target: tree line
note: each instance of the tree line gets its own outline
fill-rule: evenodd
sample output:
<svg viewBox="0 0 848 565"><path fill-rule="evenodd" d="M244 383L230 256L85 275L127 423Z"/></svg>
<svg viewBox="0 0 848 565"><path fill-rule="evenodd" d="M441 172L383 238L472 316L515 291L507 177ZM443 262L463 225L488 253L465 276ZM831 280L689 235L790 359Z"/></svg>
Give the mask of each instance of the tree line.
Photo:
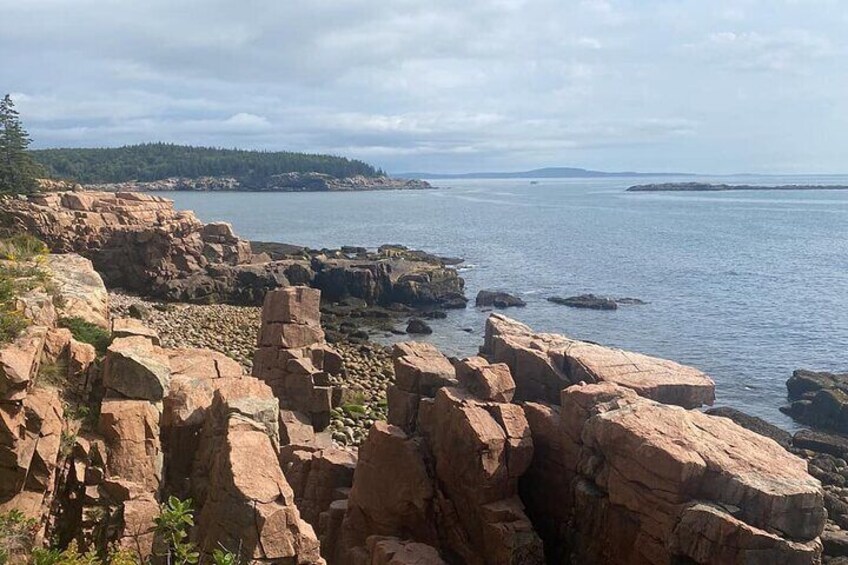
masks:
<svg viewBox="0 0 848 565"><path fill-rule="evenodd" d="M36 150L29 152L45 169L50 177L88 183L103 183L133 181L152 181L175 177L197 178L202 176L235 177L245 184L260 182L271 175L293 172L317 172L340 178L357 175L378 176L383 172L364 162L336 156L287 152L273 152L186 146L163 143L146 143L114 148L69 148Z"/></svg>

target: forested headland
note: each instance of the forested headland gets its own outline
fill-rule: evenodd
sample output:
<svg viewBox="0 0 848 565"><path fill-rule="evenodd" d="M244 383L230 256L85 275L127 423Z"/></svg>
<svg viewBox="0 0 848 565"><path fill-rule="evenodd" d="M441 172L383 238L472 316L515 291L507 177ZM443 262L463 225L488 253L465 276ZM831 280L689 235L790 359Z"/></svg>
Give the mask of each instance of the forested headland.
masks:
<svg viewBox="0 0 848 565"><path fill-rule="evenodd" d="M187 146L163 143L147 143L113 148L68 148L33 150L31 154L44 168L50 177L85 183L115 183L131 181L154 181L176 177L194 178L201 177L235 177L243 184L254 184L274 175L286 173L322 173L338 178L357 176L374 177L381 176L383 172L364 162L337 156L288 152L274 152Z"/></svg>

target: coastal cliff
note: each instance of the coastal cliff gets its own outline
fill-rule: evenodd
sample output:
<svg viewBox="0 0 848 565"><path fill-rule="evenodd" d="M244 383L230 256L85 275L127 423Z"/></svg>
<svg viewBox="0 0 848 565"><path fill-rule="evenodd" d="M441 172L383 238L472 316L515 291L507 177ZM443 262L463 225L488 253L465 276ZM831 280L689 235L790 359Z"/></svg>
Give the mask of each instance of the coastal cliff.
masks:
<svg viewBox="0 0 848 565"><path fill-rule="evenodd" d="M76 252L92 260L108 286L167 300L195 302L226 302L240 304L261 304L267 290L292 284L306 284L317 287L334 300L352 297L374 304L388 305L396 303L419 307L437 306L454 307L465 305L463 280L453 268L437 257L399 247L386 246L372 253L364 249L312 251L300 248L294 253L275 260L267 253L253 253L250 242L239 238L227 223L204 224L191 212L174 210L172 201L149 194L120 192L68 192L36 194L24 199L7 199L0 202L0 212L9 228L25 231L43 240L54 253Z"/></svg>
<svg viewBox="0 0 848 565"><path fill-rule="evenodd" d="M387 350L373 343L329 339L334 302L347 309L353 303L464 304L461 281L445 259L395 246L318 252L274 244L250 245L224 224L203 224L191 213L175 211L169 201L146 194L68 192L2 201L7 229L22 228L44 239L54 254L31 259L48 272L15 303L26 326L0 349L0 513L16 511L33 527L27 544L121 553L139 561L162 558L163 536L159 517L191 499L192 526L183 541L206 563L219 550L245 562L348 565L572 563L645 565L778 562L802 565L821 564L824 538L827 557L838 555L826 509L833 505L818 478L810 475L804 453L724 418L699 411L715 399L715 383L702 371L675 362L532 329L497 313L489 316L478 356L451 360L429 343L402 342ZM235 297L255 314L242 317L235 332L219 320L189 324L177 305L118 297L106 287L131 285L151 298L177 300L188 295L200 303ZM214 292L187 294L186 281L209 280ZM194 304L187 317L198 319L212 304ZM234 352L235 335L247 336L245 348Z"/></svg>

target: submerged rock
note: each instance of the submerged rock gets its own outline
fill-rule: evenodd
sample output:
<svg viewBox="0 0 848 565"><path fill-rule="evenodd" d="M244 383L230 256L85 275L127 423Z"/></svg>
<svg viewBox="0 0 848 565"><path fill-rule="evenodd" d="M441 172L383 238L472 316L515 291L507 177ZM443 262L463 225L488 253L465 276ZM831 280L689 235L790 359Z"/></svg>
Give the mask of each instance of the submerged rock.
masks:
<svg viewBox="0 0 848 565"><path fill-rule="evenodd" d="M565 298L554 296L547 299L548 301L553 303L576 308L603 310L614 310L618 308L617 300L607 297L600 297L593 294L582 295Z"/></svg>

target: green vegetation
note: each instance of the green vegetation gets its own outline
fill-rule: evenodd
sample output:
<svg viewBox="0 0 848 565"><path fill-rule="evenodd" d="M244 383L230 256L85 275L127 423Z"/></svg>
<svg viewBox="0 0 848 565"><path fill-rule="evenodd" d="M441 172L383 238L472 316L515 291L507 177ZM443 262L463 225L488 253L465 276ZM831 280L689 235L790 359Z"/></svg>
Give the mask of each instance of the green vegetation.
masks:
<svg viewBox="0 0 848 565"><path fill-rule="evenodd" d="M131 550L113 548L105 553L105 558L93 549L81 554L75 541L71 542L66 549L34 547L36 533L39 527L38 521L26 518L20 511L14 510L0 515L0 565L146 565L154 563L166 563L170 565L196 565L200 560L200 553L194 543L189 541L189 531L194 525L192 502L190 499L183 501L173 496L160 506L159 516L154 519L156 535L163 541L167 551L165 555L155 555L145 560ZM213 550L210 562L214 565L241 565L242 561L238 555L223 548Z"/></svg>
<svg viewBox="0 0 848 565"><path fill-rule="evenodd" d="M183 501L171 495L166 502L160 506L160 514L155 520L157 534L161 535L167 545L167 563L175 565L192 565L198 563L199 553L193 543L188 541L189 529L194 526L192 503L191 498Z"/></svg>
<svg viewBox="0 0 848 565"><path fill-rule="evenodd" d="M140 561L133 552L123 549L117 549L110 552L105 559L101 559L94 550L81 554L75 542L71 542L67 549L63 550L38 548L33 551L31 558L28 562L32 565L139 565Z"/></svg>
<svg viewBox="0 0 848 565"><path fill-rule="evenodd" d="M105 355L107 349L111 340L110 332L81 318L75 317L70 318L63 318L59 320L59 326L70 330L73 336L77 341L93 345L99 356Z"/></svg>
<svg viewBox="0 0 848 565"><path fill-rule="evenodd" d="M42 242L26 234L19 234L8 238L0 239L0 344L7 343L15 339L28 324L27 320L18 307L17 298L39 286L52 295L54 289L49 273L40 266L47 249Z"/></svg>
<svg viewBox="0 0 848 565"><path fill-rule="evenodd" d="M15 110L14 103L8 93L0 102L0 194L22 194L36 192L38 188L37 178L41 175L41 170L27 150L30 143L30 139L19 118L19 113Z"/></svg>
<svg viewBox="0 0 848 565"><path fill-rule="evenodd" d="M19 510L13 510L5 514L0 515L0 565L5 565L19 562L32 552L36 532L38 528L37 520L28 519Z"/></svg>
<svg viewBox="0 0 848 565"><path fill-rule="evenodd" d="M104 183L134 181L152 181L175 177L194 178L204 176L237 178L244 186L258 185L271 175L293 172L316 172L338 177L346 177L355 175L376 176L383 173L363 162L335 156L286 152L270 152L184 146L161 143L151 143L116 148L52 149L32 151L31 155L46 168L48 175L54 178L69 179L85 183Z"/></svg>
<svg viewBox="0 0 848 565"><path fill-rule="evenodd" d="M33 236L25 233L20 233L4 239L0 241L0 259L12 261L31 261L50 252L46 244Z"/></svg>

